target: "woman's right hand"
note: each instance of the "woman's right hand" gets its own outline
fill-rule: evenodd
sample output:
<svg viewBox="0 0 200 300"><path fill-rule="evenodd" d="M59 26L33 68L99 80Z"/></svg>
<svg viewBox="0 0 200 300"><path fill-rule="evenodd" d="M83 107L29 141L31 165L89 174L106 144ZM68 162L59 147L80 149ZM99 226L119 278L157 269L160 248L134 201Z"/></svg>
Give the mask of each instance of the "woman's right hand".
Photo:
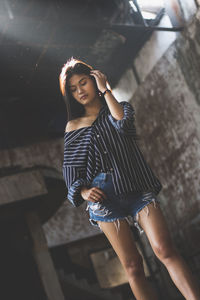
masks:
<svg viewBox="0 0 200 300"><path fill-rule="evenodd" d="M84 200L93 202L97 203L95 202L101 202L105 199L107 199L107 196L100 188L96 187L89 188L85 187L82 187L81 191L81 195Z"/></svg>

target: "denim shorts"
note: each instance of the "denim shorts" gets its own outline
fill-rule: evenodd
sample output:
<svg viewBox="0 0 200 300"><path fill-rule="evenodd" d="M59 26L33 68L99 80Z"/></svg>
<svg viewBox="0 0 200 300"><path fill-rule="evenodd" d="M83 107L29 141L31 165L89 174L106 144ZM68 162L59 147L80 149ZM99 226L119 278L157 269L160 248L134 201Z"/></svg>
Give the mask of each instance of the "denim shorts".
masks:
<svg viewBox="0 0 200 300"><path fill-rule="evenodd" d="M114 190L114 186L112 181L112 177L111 173L107 172L101 172L94 178L91 184L91 187L98 187L107 195L107 199L97 202L88 201L86 211L89 210L89 220L92 226L96 226L102 231L100 225L95 221L112 222L113 221L118 231L120 224L119 219L126 219L129 224L137 227L140 234L144 232L143 231L138 222L138 212L146 206L147 212L147 216L149 212L147 205L152 202L154 202L154 208L159 201L153 191L135 192L131 192L124 194L116 195ZM117 221L118 227L114 222Z"/></svg>

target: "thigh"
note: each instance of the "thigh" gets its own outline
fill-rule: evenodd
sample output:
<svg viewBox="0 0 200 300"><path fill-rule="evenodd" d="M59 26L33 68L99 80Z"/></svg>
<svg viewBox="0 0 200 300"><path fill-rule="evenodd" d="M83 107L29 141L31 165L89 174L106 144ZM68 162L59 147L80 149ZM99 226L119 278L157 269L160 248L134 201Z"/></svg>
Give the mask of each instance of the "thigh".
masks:
<svg viewBox="0 0 200 300"><path fill-rule="evenodd" d="M113 248L122 264L125 267L134 261L137 263L137 261L142 258L141 257L137 249L132 232L130 226L126 220L127 219L119 219L116 221L114 221L119 223L118 227L118 231L117 229L114 223L115 222L107 222L97 221L100 227L108 239Z"/></svg>
<svg viewBox="0 0 200 300"><path fill-rule="evenodd" d="M151 245L154 250L159 248L164 242L168 244L172 242L171 239L168 227L166 221L159 204L155 206L152 202L141 210L138 214L138 222L146 234Z"/></svg>

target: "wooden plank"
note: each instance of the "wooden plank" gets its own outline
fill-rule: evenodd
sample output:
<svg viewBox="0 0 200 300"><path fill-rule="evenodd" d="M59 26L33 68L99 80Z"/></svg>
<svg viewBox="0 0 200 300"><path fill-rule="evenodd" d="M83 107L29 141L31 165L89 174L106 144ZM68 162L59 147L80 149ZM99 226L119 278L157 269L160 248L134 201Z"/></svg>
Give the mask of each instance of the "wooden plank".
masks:
<svg viewBox="0 0 200 300"><path fill-rule="evenodd" d="M109 248L104 250L103 250L93 253L90 254L91 259L101 288L110 288L118 286L123 284L128 283L128 278L124 268L123 268L119 259L113 248ZM143 264L144 268L145 276L148 277L150 276L150 272L147 265L142 253L140 246L137 242L135 242L137 248L143 259Z"/></svg>

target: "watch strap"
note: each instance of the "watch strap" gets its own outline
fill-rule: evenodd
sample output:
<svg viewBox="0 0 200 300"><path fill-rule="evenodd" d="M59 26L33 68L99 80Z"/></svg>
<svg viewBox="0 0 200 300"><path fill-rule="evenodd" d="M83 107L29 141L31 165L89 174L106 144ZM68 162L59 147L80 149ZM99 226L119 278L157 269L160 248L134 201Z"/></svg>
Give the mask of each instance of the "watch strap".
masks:
<svg viewBox="0 0 200 300"><path fill-rule="evenodd" d="M107 92L111 92L108 88L102 93L103 97L106 93Z"/></svg>

